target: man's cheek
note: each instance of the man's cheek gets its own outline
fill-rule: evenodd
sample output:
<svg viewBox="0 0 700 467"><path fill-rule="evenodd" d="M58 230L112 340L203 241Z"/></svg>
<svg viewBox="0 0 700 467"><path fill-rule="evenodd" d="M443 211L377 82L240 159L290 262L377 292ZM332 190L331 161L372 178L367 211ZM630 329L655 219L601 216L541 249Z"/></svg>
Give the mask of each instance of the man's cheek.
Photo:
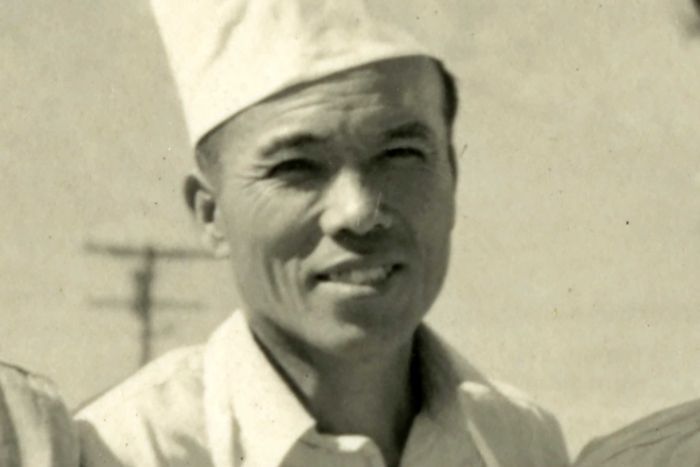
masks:
<svg viewBox="0 0 700 467"><path fill-rule="evenodd" d="M427 190L419 191L414 191L405 195L401 200L402 212L403 216L410 222L417 231L426 235L430 236L449 228L453 222L453 203L450 197L445 196L441 193L431 192Z"/></svg>

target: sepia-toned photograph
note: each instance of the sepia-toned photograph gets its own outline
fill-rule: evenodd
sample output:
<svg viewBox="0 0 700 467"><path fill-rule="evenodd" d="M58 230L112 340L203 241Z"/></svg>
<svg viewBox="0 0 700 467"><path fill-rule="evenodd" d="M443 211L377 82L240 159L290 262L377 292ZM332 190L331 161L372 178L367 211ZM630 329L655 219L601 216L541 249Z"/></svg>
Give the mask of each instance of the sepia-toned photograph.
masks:
<svg viewBox="0 0 700 467"><path fill-rule="evenodd" d="M0 467L700 467L700 120L700 0L587 1L385 0L0 0L0 323Z"/></svg>

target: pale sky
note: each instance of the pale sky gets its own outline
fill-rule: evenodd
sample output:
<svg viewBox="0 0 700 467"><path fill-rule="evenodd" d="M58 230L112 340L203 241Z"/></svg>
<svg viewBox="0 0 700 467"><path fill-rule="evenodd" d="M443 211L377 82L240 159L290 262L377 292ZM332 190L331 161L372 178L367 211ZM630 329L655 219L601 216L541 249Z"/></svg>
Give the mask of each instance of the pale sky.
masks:
<svg viewBox="0 0 700 467"><path fill-rule="evenodd" d="M431 323L488 374L521 388L559 416L573 454L588 440L645 414L700 395L700 286L700 37L692 37L689 0L588 1L533 0L527 1L450 0L425 6L414 0L402 3L403 19L428 31L435 22L443 25L433 39L448 45L463 99L457 146L465 149L460 159L459 224L454 236L452 268L443 294L431 314ZM94 308L90 300L129 295L134 262L87 255L81 246L88 238L196 246L198 240L182 201L180 181L192 164L174 87L145 0L6 0L0 3L0 169L2 173L0 243L0 358L52 376L72 406L130 374L136 364L138 328L134 319L124 311ZM158 319L157 351L201 341L237 304L225 263L167 263L159 267L156 298L195 300L206 308L199 311L161 313Z"/></svg>

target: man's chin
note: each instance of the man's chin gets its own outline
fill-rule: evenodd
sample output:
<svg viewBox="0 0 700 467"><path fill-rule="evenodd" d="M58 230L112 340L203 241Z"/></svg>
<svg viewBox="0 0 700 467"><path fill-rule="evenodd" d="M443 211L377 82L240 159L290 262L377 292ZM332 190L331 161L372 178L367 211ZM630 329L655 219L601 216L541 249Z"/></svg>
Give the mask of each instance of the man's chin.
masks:
<svg viewBox="0 0 700 467"><path fill-rule="evenodd" d="M415 330L402 329L398 330L379 329L360 327L349 328L345 326L343 329L315 340L317 349L325 354L334 356L341 360L360 360L390 353L392 348L398 348L410 341Z"/></svg>
<svg viewBox="0 0 700 467"><path fill-rule="evenodd" d="M382 303L380 308L374 303L366 303L347 302L337 303L328 310L333 318L333 322L324 327L324 332L316 334L315 341L329 351L348 352L354 349L384 348L393 346L411 338L425 314L404 306L399 306L395 301L391 303Z"/></svg>

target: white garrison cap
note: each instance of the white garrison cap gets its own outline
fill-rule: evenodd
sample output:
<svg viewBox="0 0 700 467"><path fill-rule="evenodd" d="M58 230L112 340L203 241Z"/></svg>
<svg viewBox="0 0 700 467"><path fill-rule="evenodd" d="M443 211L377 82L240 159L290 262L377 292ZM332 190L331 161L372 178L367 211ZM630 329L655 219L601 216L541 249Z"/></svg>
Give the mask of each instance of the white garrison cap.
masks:
<svg viewBox="0 0 700 467"><path fill-rule="evenodd" d="M243 110L289 87L321 78L334 73L370 63L404 56L425 55L438 58L398 25L390 22L391 18L378 18L364 0L150 0L179 90L191 142L194 147L211 130Z"/></svg>

